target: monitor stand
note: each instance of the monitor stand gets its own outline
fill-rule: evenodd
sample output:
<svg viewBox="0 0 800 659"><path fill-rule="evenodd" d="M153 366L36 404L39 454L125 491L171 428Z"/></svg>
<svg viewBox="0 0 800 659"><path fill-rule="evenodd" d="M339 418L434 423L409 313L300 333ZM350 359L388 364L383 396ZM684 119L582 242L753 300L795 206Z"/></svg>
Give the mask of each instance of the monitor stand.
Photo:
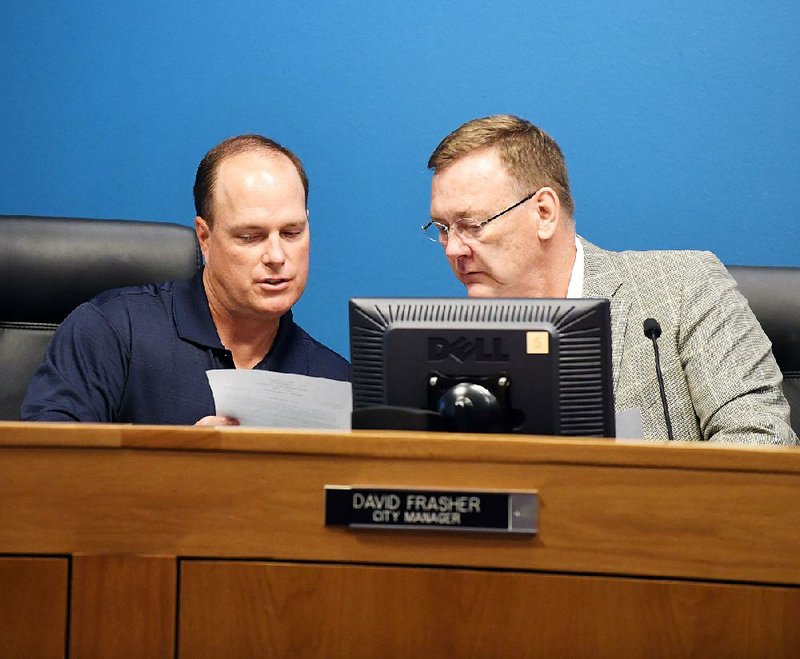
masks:
<svg viewBox="0 0 800 659"><path fill-rule="evenodd" d="M434 372L428 378L428 393L429 409L389 406L375 406L354 410L352 414L352 429L383 429L491 433L512 432L507 392L511 384L506 376L462 377L447 376Z"/></svg>

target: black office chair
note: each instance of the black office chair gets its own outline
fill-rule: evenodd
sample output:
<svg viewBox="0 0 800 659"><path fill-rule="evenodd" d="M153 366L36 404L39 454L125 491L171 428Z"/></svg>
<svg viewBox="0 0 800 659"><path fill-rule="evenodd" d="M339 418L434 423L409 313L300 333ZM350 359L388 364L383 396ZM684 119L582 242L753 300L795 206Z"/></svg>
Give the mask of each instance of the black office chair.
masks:
<svg viewBox="0 0 800 659"><path fill-rule="evenodd" d="M193 228L167 223L0 215L0 419L19 420L20 406L31 377L42 360L47 344L60 323L79 304L110 288L191 277L203 263Z"/></svg>
<svg viewBox="0 0 800 659"><path fill-rule="evenodd" d="M783 390L791 408L791 426L800 435L800 268L753 266L726 266L736 281L742 294L746 297L752 310L772 343L773 353L784 377Z"/></svg>

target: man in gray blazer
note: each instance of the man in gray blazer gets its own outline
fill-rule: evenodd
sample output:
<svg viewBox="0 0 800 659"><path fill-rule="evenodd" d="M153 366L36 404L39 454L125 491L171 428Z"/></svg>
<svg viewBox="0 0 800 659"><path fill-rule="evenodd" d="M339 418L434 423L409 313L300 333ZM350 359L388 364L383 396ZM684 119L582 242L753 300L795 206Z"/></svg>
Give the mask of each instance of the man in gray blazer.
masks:
<svg viewBox="0 0 800 659"><path fill-rule="evenodd" d="M770 343L729 274L713 253L688 251L614 252L604 250L576 235L573 204L564 157L554 140L530 122L506 114L467 122L445 138L434 151L427 165L433 172L430 222L423 229L442 245L454 274L465 285L469 297L602 297L611 300L614 391L616 410L637 409L641 412L645 439L667 439L668 433L655 368L653 343L642 330L645 319L656 318L662 332L658 345L674 439L745 443L798 444L798 439L789 424L789 407L781 391L782 377L772 354Z"/></svg>

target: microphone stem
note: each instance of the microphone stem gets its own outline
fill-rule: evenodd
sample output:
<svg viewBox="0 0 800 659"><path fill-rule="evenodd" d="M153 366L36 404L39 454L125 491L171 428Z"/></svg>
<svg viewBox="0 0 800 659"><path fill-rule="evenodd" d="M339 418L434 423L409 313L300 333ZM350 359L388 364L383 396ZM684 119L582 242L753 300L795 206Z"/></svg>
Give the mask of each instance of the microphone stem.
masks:
<svg viewBox="0 0 800 659"><path fill-rule="evenodd" d="M650 336L654 347L656 372L665 418L667 429L668 439L673 441L673 432L670 417L667 411L667 402L664 384L663 377L660 365L660 361L658 345L655 336Z"/></svg>

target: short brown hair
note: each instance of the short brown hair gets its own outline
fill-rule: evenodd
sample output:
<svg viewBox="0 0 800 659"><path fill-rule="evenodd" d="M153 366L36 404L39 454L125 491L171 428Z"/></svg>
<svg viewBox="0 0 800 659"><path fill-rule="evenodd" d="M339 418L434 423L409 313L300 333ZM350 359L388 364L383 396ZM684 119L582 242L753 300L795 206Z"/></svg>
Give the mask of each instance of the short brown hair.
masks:
<svg viewBox="0 0 800 659"><path fill-rule="evenodd" d="M210 228L213 223L213 190L218 169L223 160L231 156L250 151L261 151L272 154L278 153L287 156L297 170L304 188L306 206L308 202L309 182L302 163L297 155L287 148L268 138L257 134L246 134L229 138L215 146L204 156L197 169L193 191L196 214L204 219Z"/></svg>
<svg viewBox="0 0 800 659"><path fill-rule="evenodd" d="M548 186L554 189L568 215L572 218L574 211L574 202L571 195L564 156L556 142L545 132L528 121L512 115L496 115L469 121L446 136L436 148L428 161L428 166L435 174L461 158L477 150L493 147L497 149L500 158L507 168L509 174L530 192L543 186Z"/></svg>

